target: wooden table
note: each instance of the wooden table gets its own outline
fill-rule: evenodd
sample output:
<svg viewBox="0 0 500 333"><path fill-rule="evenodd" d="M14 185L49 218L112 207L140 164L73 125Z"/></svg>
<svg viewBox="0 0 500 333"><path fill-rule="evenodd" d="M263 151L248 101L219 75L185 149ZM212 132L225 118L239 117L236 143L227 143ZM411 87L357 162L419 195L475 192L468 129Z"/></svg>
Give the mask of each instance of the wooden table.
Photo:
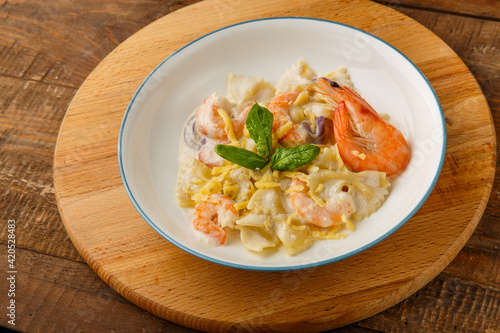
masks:
<svg viewBox="0 0 500 333"><path fill-rule="evenodd" d="M134 332L143 331L194 332L188 329L159 318L132 304L104 283L89 267L74 247L61 221L55 199L52 174L53 158L57 135L66 110L79 87L97 64L121 42L144 26L169 13L197 1L92 1L56 0L46 3L29 0L0 0L0 182L1 196L0 278L1 307L6 310L9 287L7 258L10 220L16 220L16 326L9 325L5 310L0 311L0 325L28 332ZM500 218L497 211L500 207L500 186L496 181L485 211L474 234L454 260L433 280L418 292L399 304L378 314L335 331L370 332L381 331L500 332ZM497 132L500 110L500 2L487 0L445 1L414 0L410 1L386 1L382 3L411 17L428 28L450 45L463 60L477 79L489 103Z"/></svg>

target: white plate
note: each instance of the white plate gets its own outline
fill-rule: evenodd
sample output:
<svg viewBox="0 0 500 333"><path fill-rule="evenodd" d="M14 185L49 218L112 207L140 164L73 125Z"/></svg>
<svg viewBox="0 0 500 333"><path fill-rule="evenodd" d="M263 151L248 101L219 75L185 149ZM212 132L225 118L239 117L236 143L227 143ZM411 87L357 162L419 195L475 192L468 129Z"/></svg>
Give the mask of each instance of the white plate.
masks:
<svg viewBox="0 0 500 333"><path fill-rule="evenodd" d="M410 60L389 44L374 36L355 28L334 22L307 18L272 18L239 23L210 33L186 45L164 60L145 80L136 92L124 115L118 143L119 166L125 188L133 204L143 217L160 235L187 252L213 262L233 267L257 270L286 270L306 268L333 262L355 255L385 239L411 218L427 199L437 180L444 160L446 136L444 118L439 101L428 80ZM262 77L274 85L284 71L301 58L318 73L326 73L342 66L346 66L357 91L380 113L389 113L391 121L404 135L413 151L409 167L392 183L390 195L378 211L356 225L358 229L343 240L319 241L309 249L295 256L288 257L283 249L264 256L250 252L236 239L223 246L211 247L197 240L185 211L177 206L175 195L178 150L182 127L191 112L215 91L225 94L227 74L231 73Z"/></svg>

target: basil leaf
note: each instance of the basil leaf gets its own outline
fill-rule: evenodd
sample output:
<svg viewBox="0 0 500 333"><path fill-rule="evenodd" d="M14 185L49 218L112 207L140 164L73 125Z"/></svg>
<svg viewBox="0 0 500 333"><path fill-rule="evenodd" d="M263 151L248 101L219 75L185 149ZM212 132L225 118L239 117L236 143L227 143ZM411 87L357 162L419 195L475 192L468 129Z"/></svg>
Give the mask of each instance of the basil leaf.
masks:
<svg viewBox="0 0 500 333"><path fill-rule="evenodd" d="M256 143L256 148L260 155L267 159L272 149L272 127L274 118L272 113L267 109L258 105L256 102L252 107L248 114L246 122L246 126L249 132L250 136Z"/></svg>
<svg viewBox="0 0 500 333"><path fill-rule="evenodd" d="M276 148L272 158L271 170L288 171L292 171L299 167L304 165L310 162L319 154L320 150L319 146L311 145L303 145L290 148Z"/></svg>
<svg viewBox="0 0 500 333"><path fill-rule="evenodd" d="M234 163L249 169L255 170L259 170L263 168L268 164L268 160L263 158L257 154L251 151L245 149L227 145L218 144L214 148L214 150L218 155L227 160Z"/></svg>

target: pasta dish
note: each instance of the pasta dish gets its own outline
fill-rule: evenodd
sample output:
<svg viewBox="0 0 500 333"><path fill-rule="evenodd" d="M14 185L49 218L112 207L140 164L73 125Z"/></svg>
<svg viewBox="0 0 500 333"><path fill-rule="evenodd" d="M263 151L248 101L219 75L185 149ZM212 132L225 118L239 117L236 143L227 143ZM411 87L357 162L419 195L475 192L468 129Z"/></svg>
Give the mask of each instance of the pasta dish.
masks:
<svg viewBox="0 0 500 333"><path fill-rule="evenodd" d="M383 115L379 115L355 90L346 69L342 67L332 72L318 75L303 61L299 61L286 71L274 86L261 78L230 74L227 83L227 92L223 95L216 92L206 98L188 119L182 133L176 189L178 206L193 208L192 226L196 237L218 246L239 240L247 249L254 252L271 251L283 246L288 255L295 255L307 249L316 241L344 238L356 229L355 225L380 207L389 193L390 179L404 170L410 157L410 150L402 134Z"/></svg>

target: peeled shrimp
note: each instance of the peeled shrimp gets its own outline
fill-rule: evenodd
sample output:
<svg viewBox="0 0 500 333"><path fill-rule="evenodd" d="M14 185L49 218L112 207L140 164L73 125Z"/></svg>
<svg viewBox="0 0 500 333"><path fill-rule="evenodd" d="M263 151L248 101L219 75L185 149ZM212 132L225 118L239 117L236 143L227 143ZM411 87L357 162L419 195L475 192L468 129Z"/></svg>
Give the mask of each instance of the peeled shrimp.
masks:
<svg viewBox="0 0 500 333"><path fill-rule="evenodd" d="M306 183L293 177L290 188L299 187L290 194L290 197L292 205L296 209L298 214L309 222L321 227L329 227L340 224L342 221L342 216L351 214L354 210L354 204L351 197L342 192L337 195L333 196L325 203L324 207L319 206L307 193L309 189Z"/></svg>
<svg viewBox="0 0 500 333"><path fill-rule="evenodd" d="M198 110L196 120L196 127L199 132L214 140L228 140L228 135L225 128L225 123L223 119L219 114L219 110L222 109L217 103L217 97L215 93L207 98ZM238 137L242 134L245 122L251 107L247 107L235 118L231 119L235 136Z"/></svg>
<svg viewBox="0 0 500 333"><path fill-rule="evenodd" d="M239 217L239 212L234 206L234 201L227 196L219 194L214 194L209 197L209 200L198 203L195 207L193 223L194 228L216 241L220 245L224 245L226 238L226 233L223 228L227 226L233 227L235 222Z"/></svg>
<svg viewBox="0 0 500 333"><path fill-rule="evenodd" d="M291 119L289 113L291 106L300 94L300 92L289 92L277 96L268 104L267 109L273 113L274 118L272 131L275 132L279 129L285 126L291 126L290 128L282 137L278 138L278 141L286 145L294 146L304 144L308 136L307 131L302 127L294 123Z"/></svg>
<svg viewBox="0 0 500 333"><path fill-rule="evenodd" d="M328 96L330 102L336 107L333 114L334 134L340 154L345 163L355 171L373 170L385 172L388 176L398 174L404 170L409 161L410 155L410 150L404 137L400 131L386 121L358 94L352 90L326 78L318 78L317 82L322 91Z"/></svg>
<svg viewBox="0 0 500 333"><path fill-rule="evenodd" d="M224 159L217 154L214 149L215 145L220 144L226 144L230 141L214 141L210 140L210 141L201 147L198 154L198 160L206 165L211 169L215 167L219 167L224 165Z"/></svg>

